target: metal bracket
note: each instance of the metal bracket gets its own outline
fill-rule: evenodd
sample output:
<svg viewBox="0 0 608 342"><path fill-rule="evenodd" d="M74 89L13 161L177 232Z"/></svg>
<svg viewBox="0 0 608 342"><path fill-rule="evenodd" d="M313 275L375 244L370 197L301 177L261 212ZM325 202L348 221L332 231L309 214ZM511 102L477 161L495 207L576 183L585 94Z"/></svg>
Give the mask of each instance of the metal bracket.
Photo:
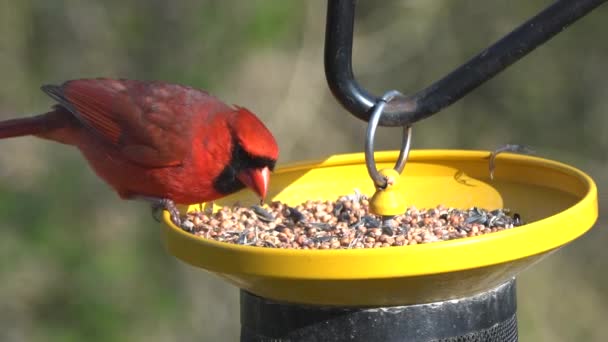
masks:
<svg viewBox="0 0 608 342"><path fill-rule="evenodd" d="M387 104L379 126L408 126L415 122L428 117L455 102L554 36L568 26L608 0L558 0L541 12L443 78L424 89L411 95L397 97ZM370 110L381 98L366 91L355 79L352 69L352 52L355 6L356 0L328 0L324 59L327 82L334 96L352 114L365 121L369 121L371 115Z"/></svg>

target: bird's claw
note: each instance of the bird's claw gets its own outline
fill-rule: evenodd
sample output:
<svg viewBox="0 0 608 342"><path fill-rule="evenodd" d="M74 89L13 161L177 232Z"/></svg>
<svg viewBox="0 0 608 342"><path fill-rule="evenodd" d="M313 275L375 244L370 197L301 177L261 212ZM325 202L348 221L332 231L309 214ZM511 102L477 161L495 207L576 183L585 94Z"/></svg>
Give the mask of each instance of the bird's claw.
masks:
<svg viewBox="0 0 608 342"><path fill-rule="evenodd" d="M159 199L158 201L153 203L151 207L154 219L160 222L162 218L162 214L163 210L169 211L171 220L177 227L181 226L181 219L179 211L173 201L169 199Z"/></svg>

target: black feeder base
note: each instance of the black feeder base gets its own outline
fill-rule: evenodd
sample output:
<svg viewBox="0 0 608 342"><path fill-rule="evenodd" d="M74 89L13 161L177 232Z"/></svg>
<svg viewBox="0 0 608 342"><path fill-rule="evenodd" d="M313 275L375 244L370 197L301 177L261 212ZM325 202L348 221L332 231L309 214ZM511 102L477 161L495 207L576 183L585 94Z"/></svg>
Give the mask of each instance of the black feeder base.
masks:
<svg viewBox="0 0 608 342"><path fill-rule="evenodd" d="M314 341L325 342L342 341L389 342L396 341L429 342L518 342L516 310L516 293L515 278L486 292L469 297L432 303L389 307L367 307L363 308L312 306L278 302L259 297L245 291L241 291L241 342L283 342Z"/></svg>

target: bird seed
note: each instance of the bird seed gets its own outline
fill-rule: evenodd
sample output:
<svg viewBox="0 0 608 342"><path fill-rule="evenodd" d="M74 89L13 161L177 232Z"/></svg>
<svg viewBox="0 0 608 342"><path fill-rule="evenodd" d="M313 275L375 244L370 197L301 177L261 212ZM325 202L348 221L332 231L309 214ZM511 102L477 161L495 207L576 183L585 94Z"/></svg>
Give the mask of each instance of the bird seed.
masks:
<svg viewBox="0 0 608 342"><path fill-rule="evenodd" d="M243 207L238 205L223 208L214 213L190 212L182 220L182 229L200 237L233 244L274 248L311 249L353 249L413 245L477 236L512 228L523 224L520 215L507 209L488 210L475 207L468 209L449 208L441 205L428 209L419 209L410 206L404 214L391 217L383 217L370 213L368 198L359 194L341 197L336 201L308 201L293 207L278 201L262 206Z"/></svg>

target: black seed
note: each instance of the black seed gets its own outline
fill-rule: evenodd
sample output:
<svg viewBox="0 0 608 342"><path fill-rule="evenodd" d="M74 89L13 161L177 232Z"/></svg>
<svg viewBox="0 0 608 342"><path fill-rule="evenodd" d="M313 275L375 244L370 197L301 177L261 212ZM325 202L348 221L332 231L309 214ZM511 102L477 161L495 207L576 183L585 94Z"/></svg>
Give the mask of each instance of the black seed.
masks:
<svg viewBox="0 0 608 342"><path fill-rule="evenodd" d="M357 228L364 224L363 220L358 220L358 221L353 223L349 225L349 228Z"/></svg>
<svg viewBox="0 0 608 342"><path fill-rule="evenodd" d="M367 215L362 218L363 223L366 228L376 228L380 226L380 221L371 216Z"/></svg>
<svg viewBox="0 0 608 342"><path fill-rule="evenodd" d="M264 222L271 222L275 220L275 217L269 212L265 209L259 206L260 205L255 205L251 207L251 208L259 219Z"/></svg>
<svg viewBox="0 0 608 342"><path fill-rule="evenodd" d="M466 218L465 223L466 224L470 224L475 223L475 220L476 222L478 218L475 216L470 216Z"/></svg>
<svg viewBox="0 0 608 342"><path fill-rule="evenodd" d="M469 232L470 232L472 228L471 226L465 225L461 225L456 228L462 231Z"/></svg>
<svg viewBox="0 0 608 342"><path fill-rule="evenodd" d="M350 220L350 210L344 210L339 214L338 219L339 222L349 222Z"/></svg>
<svg viewBox="0 0 608 342"><path fill-rule="evenodd" d="M334 206L333 211L333 215L337 217L341 214L344 207L344 206L343 202L337 202Z"/></svg>
<svg viewBox="0 0 608 342"><path fill-rule="evenodd" d="M331 225L327 223L317 222L313 222L309 224L311 225L310 226L320 229L324 231L328 231L332 229L332 227Z"/></svg>
<svg viewBox="0 0 608 342"><path fill-rule="evenodd" d="M516 226L521 226L522 224L521 218L519 214L518 213L514 213L513 216L513 225Z"/></svg>
<svg viewBox="0 0 608 342"><path fill-rule="evenodd" d="M507 221L506 223L503 218L499 219L498 219L494 221L494 225L491 227L505 227L507 225Z"/></svg>
<svg viewBox="0 0 608 342"><path fill-rule="evenodd" d="M472 223L485 224L487 221L487 216L484 214L479 215L473 214L466 219L465 220L465 224L474 224Z"/></svg>
<svg viewBox="0 0 608 342"><path fill-rule="evenodd" d="M389 236L393 236L394 235L394 231L392 227L388 225L383 225L381 228L383 233L389 235Z"/></svg>
<svg viewBox="0 0 608 342"><path fill-rule="evenodd" d="M285 212L285 216L286 216L291 219L294 223L297 223L305 220L305 217L301 212L294 208L287 206L286 205Z"/></svg>
<svg viewBox="0 0 608 342"><path fill-rule="evenodd" d="M315 242L321 243L329 241L334 237L328 235L326 236L314 237L310 239L313 240Z"/></svg>
<svg viewBox="0 0 608 342"><path fill-rule="evenodd" d="M246 236L248 235L249 231L249 229L247 229L240 233L238 240L237 239L238 244L245 244L246 240Z"/></svg>

